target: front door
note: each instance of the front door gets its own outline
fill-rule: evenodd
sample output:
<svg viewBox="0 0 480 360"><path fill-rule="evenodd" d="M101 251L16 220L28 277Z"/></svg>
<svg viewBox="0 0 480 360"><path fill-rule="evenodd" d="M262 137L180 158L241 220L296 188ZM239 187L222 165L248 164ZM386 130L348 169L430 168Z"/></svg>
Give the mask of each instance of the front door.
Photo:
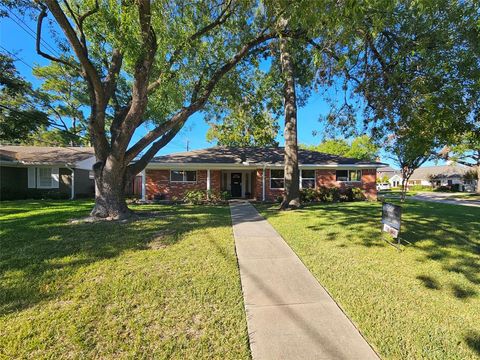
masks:
<svg viewBox="0 0 480 360"><path fill-rule="evenodd" d="M231 173L231 196L234 197L241 197L242 193L242 174L240 173Z"/></svg>

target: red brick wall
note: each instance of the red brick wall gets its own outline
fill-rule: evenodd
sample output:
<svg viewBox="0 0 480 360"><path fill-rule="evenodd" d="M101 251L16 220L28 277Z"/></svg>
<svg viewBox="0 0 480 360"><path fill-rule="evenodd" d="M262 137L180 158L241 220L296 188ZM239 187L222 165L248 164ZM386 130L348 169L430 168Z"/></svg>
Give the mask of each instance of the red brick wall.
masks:
<svg viewBox="0 0 480 360"><path fill-rule="evenodd" d="M368 198L372 199L376 198L376 169L367 169L362 171L362 175L361 182L351 183L347 186L360 187ZM336 180L336 169L318 169L316 172L316 186L318 187L322 186L331 187L345 187L346 183L338 182ZM266 168L266 177L265 181L266 189L266 201L275 201L278 196L282 196L284 190L280 189L270 189L270 170ZM255 197L258 201L262 201L262 169L257 169L256 175Z"/></svg>
<svg viewBox="0 0 480 360"><path fill-rule="evenodd" d="M164 194L165 199L172 199L172 197L182 198L186 191L195 190L201 190L206 191L207 187L207 170L197 170L197 181L194 183L188 183L170 182L170 170L150 170L146 169L146 195L147 199L152 200L156 194ZM210 170L210 187L212 191L220 191L221 185L221 172L218 170Z"/></svg>
<svg viewBox="0 0 480 360"><path fill-rule="evenodd" d="M316 183L317 187L323 186L328 187L339 187L340 185L336 180L336 172L335 170L327 169L318 169L320 170L316 170Z"/></svg>
<svg viewBox="0 0 480 360"><path fill-rule="evenodd" d="M265 174L265 201L275 201L279 196L283 196L284 189L270 189L270 169L266 169ZM262 175L263 169L257 169L256 173L254 198L258 201L262 201L263 194L262 187L263 182L262 179Z"/></svg>
<svg viewBox="0 0 480 360"><path fill-rule="evenodd" d="M255 183L254 190L254 194L253 198L257 200L258 201L262 201L262 195L263 197L262 188L262 175L263 169L257 169L256 172L255 180L254 185Z"/></svg>
<svg viewBox="0 0 480 360"><path fill-rule="evenodd" d="M207 170L197 170L197 183L171 183L169 178L170 174L169 170L146 170L146 191L147 199L153 199L155 194L163 194L167 200L173 197L182 198L185 192L191 190L206 190ZM362 181L357 183L352 183L348 186L360 187L368 198L375 199L377 195L376 188L376 169L366 169L362 171ZM321 186L332 187L345 187L346 183L340 183L335 180L335 169L320 169L316 171L316 179L317 187ZM253 192L252 197L258 201L262 201L262 169L256 169L256 176L252 177L252 188ZM266 197L266 201L275 201L277 197L283 195L283 189L270 189L270 170L266 168L266 176L265 181L266 189L265 193ZM211 170L211 191L221 191L221 170Z"/></svg>
<svg viewBox="0 0 480 360"><path fill-rule="evenodd" d="M376 181L376 169L364 169L366 170L362 170L362 188L365 194L369 199L373 199L373 200L377 198Z"/></svg>

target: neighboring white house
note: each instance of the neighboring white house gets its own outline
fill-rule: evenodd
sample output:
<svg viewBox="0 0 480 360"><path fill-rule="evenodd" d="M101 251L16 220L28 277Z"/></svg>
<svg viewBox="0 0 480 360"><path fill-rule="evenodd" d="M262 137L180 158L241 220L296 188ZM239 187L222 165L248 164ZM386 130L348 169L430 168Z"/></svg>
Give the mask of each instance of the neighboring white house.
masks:
<svg viewBox="0 0 480 360"><path fill-rule="evenodd" d="M416 185L429 186L436 188L441 186L448 187L454 187L458 186L458 190L463 191L475 191L476 181L472 180L465 180L464 175L471 169L465 166L457 164L445 164L447 165L431 166L427 166L416 169L410 178L407 185L412 186ZM402 178L400 170L389 167L379 168L377 172L377 178L388 177L388 182L391 188L400 187L402 183Z"/></svg>
<svg viewBox="0 0 480 360"><path fill-rule="evenodd" d="M388 181L390 185L390 187L394 188L402 186L401 185L402 181L402 177L398 174L394 174Z"/></svg>
<svg viewBox="0 0 480 360"><path fill-rule="evenodd" d="M421 167L414 171L408 182L408 185L420 185L431 186L435 188L440 186L451 187L457 185L460 191L471 191L470 188L474 189L474 181L469 181L464 179L465 174L469 171L469 168L465 166L457 164L448 164L446 165Z"/></svg>
<svg viewBox="0 0 480 360"><path fill-rule="evenodd" d="M380 179L382 182L379 190L384 190L385 188L389 188L400 187L402 178L401 179L400 170L387 166L382 168L377 169L377 179ZM382 180L386 177L387 181L386 183Z"/></svg>

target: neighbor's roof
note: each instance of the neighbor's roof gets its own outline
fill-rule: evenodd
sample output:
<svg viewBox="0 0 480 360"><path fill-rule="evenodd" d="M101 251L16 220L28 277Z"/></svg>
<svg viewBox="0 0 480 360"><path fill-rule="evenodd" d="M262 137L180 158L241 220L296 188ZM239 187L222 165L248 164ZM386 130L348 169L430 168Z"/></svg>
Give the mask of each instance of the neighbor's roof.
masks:
<svg viewBox="0 0 480 360"><path fill-rule="evenodd" d="M395 169L389 166L384 166L386 167L382 167L378 169L378 172L393 172L395 173L400 171L401 170Z"/></svg>
<svg viewBox="0 0 480 360"><path fill-rule="evenodd" d="M220 146L204 149L191 151L156 157L150 163L159 164L228 164L233 165L237 164L252 165L281 165L284 161L284 147L245 147L241 148L225 147ZM372 161L367 161L307 150L298 150L299 164L306 165L357 165L377 167L386 165L381 163Z"/></svg>
<svg viewBox="0 0 480 360"><path fill-rule="evenodd" d="M94 151L92 147L54 147L20 146L0 146L0 161L28 165L42 165L67 164L72 165L80 161L85 160L94 156Z"/></svg>
<svg viewBox="0 0 480 360"><path fill-rule="evenodd" d="M455 164L451 164L453 165L449 165L431 166L421 167L415 170L409 180L428 180L431 175L437 178L449 178L462 177L469 169L468 167L461 165Z"/></svg>

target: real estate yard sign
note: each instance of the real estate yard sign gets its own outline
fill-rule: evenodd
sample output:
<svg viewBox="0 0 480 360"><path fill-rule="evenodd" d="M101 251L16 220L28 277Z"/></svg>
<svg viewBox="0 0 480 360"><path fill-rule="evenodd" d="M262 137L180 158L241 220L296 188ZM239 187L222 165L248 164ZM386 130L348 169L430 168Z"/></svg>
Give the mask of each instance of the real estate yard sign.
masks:
<svg viewBox="0 0 480 360"><path fill-rule="evenodd" d="M402 210L401 206L390 203L384 202L382 208L382 215L383 231L389 233L393 238L398 239L400 230L401 222L401 214Z"/></svg>

